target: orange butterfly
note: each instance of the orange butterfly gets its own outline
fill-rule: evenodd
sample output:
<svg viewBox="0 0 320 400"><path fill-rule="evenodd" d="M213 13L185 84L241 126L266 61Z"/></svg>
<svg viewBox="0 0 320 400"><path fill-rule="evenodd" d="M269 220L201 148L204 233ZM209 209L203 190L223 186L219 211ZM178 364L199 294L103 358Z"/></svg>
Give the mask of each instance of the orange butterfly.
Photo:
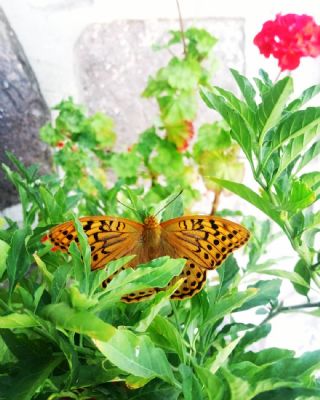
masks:
<svg viewBox="0 0 320 400"><path fill-rule="evenodd" d="M192 297L202 289L206 281L206 270L213 270L223 262L231 252L245 244L249 238L250 234L243 226L216 216L202 216L185 216L176 218L159 223L155 216L146 217L143 224L135 221L119 217L101 216L84 217L79 219L88 238L91 249L91 266L93 270L105 267L108 262L129 255L137 256L122 268L134 268L138 265L162 256L169 256L173 258L183 258L187 260L183 271L168 284L169 287L183 277L184 281L172 295L172 299L181 299ZM78 242L77 233L72 220L52 228L49 233L49 238L57 250L67 252L72 241ZM138 302L153 296L156 292L164 289L151 288L129 294L121 299L126 302ZM114 275L106 280L107 285Z"/></svg>

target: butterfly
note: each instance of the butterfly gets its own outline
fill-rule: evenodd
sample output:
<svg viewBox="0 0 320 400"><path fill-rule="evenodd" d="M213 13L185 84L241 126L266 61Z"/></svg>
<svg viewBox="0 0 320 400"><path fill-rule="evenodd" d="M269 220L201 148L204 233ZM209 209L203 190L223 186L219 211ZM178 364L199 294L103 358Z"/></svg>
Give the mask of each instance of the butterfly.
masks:
<svg viewBox="0 0 320 400"><path fill-rule="evenodd" d="M91 248L91 270L103 268L111 261L129 255L137 256L122 268L134 268L153 259L163 256L169 256L173 258L186 258L186 263L180 275L170 281L167 288L176 283L179 279L183 278L183 282L171 296L171 298L180 300L192 297L202 289L206 281L207 270L212 270L220 266L230 253L242 246L248 241L250 234L246 228L238 224L216 216L191 215L172 219L159 223L155 216L147 216L142 223L124 218L107 216L99 216L83 217L79 219L86 234ZM52 228L47 236L54 245L54 250L60 250L66 253L72 241L79 242L73 221L69 221ZM166 289L154 288L150 288L135 292L122 297L123 301L128 303L141 301L152 297L157 291ZM109 283L116 273L107 279L105 286Z"/></svg>

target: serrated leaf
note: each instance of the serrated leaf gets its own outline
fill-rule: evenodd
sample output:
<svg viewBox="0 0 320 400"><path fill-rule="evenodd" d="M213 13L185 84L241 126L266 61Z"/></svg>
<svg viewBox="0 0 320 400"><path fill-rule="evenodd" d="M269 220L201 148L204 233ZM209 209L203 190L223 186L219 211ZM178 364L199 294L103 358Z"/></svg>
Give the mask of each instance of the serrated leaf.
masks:
<svg viewBox="0 0 320 400"><path fill-rule="evenodd" d="M315 85L310 87L303 91L301 95L296 99L294 100L286 107L286 111L295 111L299 109L306 103L319 93L320 93L320 85Z"/></svg>
<svg viewBox="0 0 320 400"><path fill-rule="evenodd" d="M240 146L246 155L248 159L252 164L252 146L250 133L250 128L242 116L236 111L228 105L223 97L216 95L212 92L202 88L201 92L201 96L205 102L209 107L214 109L219 112L224 119L229 125L231 129L232 136L237 142Z"/></svg>
<svg viewBox="0 0 320 400"><path fill-rule="evenodd" d="M320 155L320 141L318 141L314 143L302 156L297 169L297 172L304 168L306 165L316 157Z"/></svg>
<svg viewBox="0 0 320 400"><path fill-rule="evenodd" d="M262 102L258 108L257 117L259 121L261 129L259 140L259 143L262 144L264 140L264 137L267 131L278 123L286 102L293 90L293 82L291 77L287 77L279 81L264 94L262 98Z"/></svg>
<svg viewBox="0 0 320 400"><path fill-rule="evenodd" d="M320 108L311 107L304 110L298 111L288 116L281 122L271 130L267 133L266 142L268 146L263 158L262 164L265 168L266 163L272 154L287 143L288 141L298 137L299 136L304 134L308 131L312 130L315 136L320 130Z"/></svg>
<svg viewBox="0 0 320 400"><path fill-rule="evenodd" d="M234 69L231 68L230 70L240 89L242 94L246 101L248 105L252 110L256 110L257 106L255 102L255 97L256 93L254 88L253 86L247 78Z"/></svg>

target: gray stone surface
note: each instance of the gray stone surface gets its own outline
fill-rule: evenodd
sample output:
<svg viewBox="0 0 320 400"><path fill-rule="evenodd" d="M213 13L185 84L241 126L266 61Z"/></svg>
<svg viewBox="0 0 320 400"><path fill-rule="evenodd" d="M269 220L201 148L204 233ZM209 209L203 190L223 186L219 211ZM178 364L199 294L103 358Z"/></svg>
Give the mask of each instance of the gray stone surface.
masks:
<svg viewBox="0 0 320 400"><path fill-rule="evenodd" d="M167 38L167 30L180 28L177 20L123 20L100 24L92 24L85 29L75 46L75 64L81 95L81 100L88 108L90 112L103 111L115 119L118 136L118 148L123 149L129 144L135 141L137 136L154 122L157 112L156 104L148 99L139 98L144 89L149 75L154 75L159 68L166 65L172 55L165 51L153 51L151 46L157 43L164 43ZM214 78L214 83L225 88L234 90L236 86L228 69L231 67L244 72L244 18L209 18L193 21L185 20L185 29L192 25L207 30L219 39L216 49L216 55L219 63L219 67ZM212 121L214 115L200 102L198 123ZM177 54L182 50L177 48Z"/></svg>
<svg viewBox="0 0 320 400"><path fill-rule="evenodd" d="M42 171L45 171L48 164L49 157L49 153L45 146L39 140L38 136L39 128L47 122L50 118L50 113L40 91L37 81L24 52L2 9L0 7L0 163L4 162L8 164L8 160L5 154L6 150L12 152L27 165L34 163L39 163L43 165ZM0 174L0 210L18 202L18 197L15 189L11 183L6 180L1 169Z"/></svg>

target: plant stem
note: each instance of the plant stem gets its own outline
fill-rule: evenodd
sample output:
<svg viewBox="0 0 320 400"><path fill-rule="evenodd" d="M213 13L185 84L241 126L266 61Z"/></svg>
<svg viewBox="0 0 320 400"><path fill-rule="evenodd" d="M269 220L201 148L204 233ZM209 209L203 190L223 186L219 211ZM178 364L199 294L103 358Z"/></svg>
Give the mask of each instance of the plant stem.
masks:
<svg viewBox="0 0 320 400"><path fill-rule="evenodd" d="M215 214L217 211L221 194L223 192L220 190L218 190L214 192L214 197L212 205L212 209L211 210L210 215L215 215Z"/></svg>
<svg viewBox="0 0 320 400"><path fill-rule="evenodd" d="M180 28L181 36L183 47L183 53L186 57L187 53L187 50L185 38L183 23L181 11L180 7L179 0L176 0L177 7L178 11L179 19Z"/></svg>
<svg viewBox="0 0 320 400"><path fill-rule="evenodd" d="M269 315L262 321L260 325L261 325L269 321L278 315L283 312L290 312L306 308L315 308L320 307L320 302L315 302L317 303L308 303L300 304L289 306L281 306L275 309L270 311Z"/></svg>

